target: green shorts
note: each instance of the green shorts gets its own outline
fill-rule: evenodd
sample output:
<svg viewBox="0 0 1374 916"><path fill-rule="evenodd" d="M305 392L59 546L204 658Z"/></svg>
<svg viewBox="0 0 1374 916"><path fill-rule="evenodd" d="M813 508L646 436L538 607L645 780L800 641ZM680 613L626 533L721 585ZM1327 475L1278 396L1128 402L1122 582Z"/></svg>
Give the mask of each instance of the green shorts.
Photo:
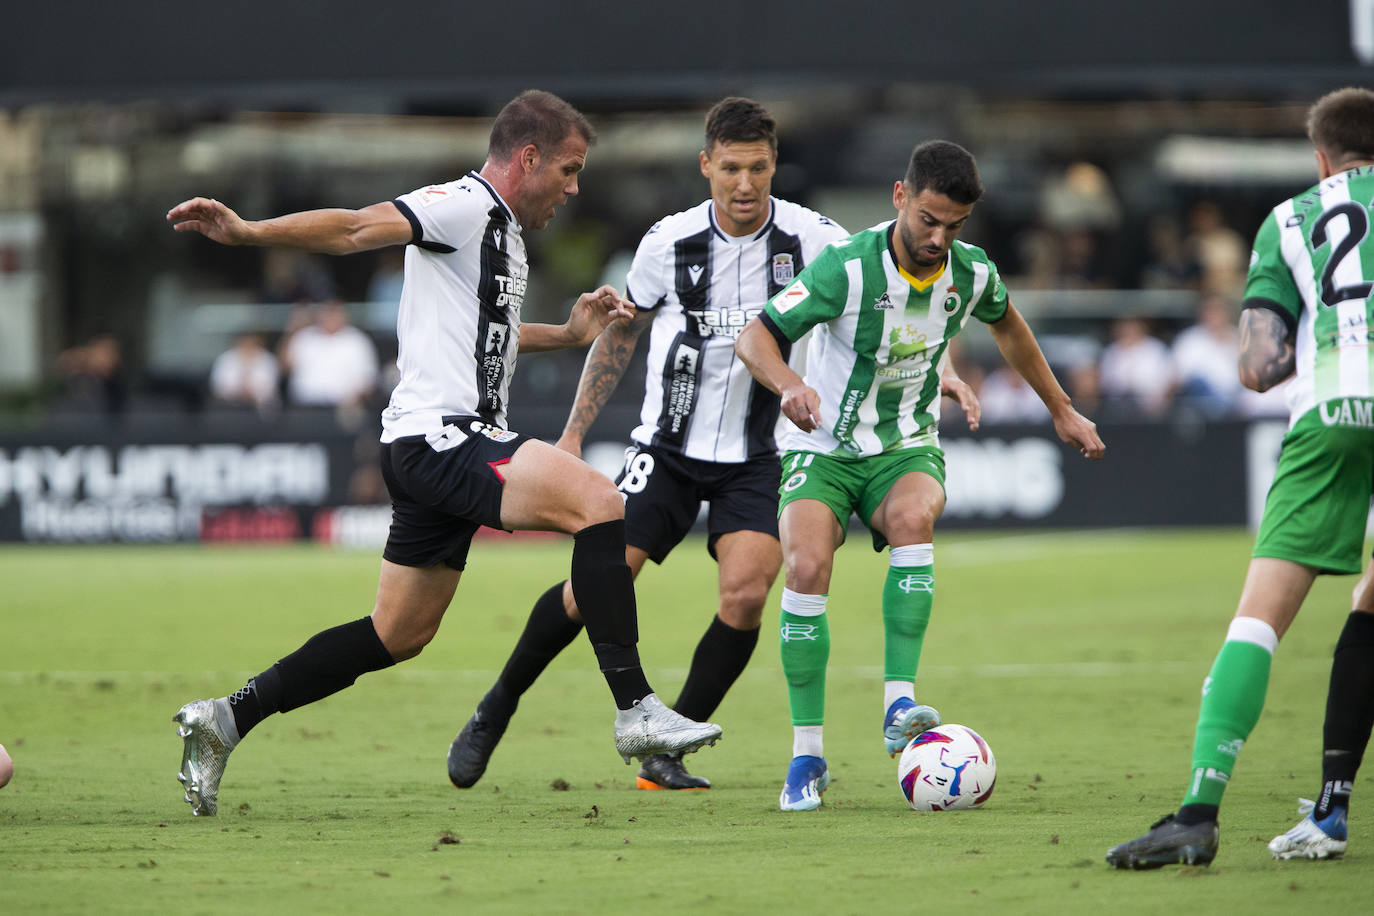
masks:
<svg viewBox="0 0 1374 916"><path fill-rule="evenodd" d="M899 478L910 472L921 472L933 477L944 489L945 481L945 464L943 450L933 446L921 446L860 458L849 458L803 451L784 451L782 480L779 489L779 515L790 502L800 499L815 499L827 505L835 515L843 531L847 530L851 514L856 512L871 532L875 551L881 551L887 544L886 538L872 528L871 519L878 506Z"/></svg>
<svg viewBox="0 0 1374 916"><path fill-rule="evenodd" d="M1372 400L1351 398L1326 401L1304 414L1284 437L1275 477L1267 495L1263 515L1252 556L1285 559L1328 573L1353 574L1361 573L1362 550L1374 479L1374 423L1371 419Z"/></svg>

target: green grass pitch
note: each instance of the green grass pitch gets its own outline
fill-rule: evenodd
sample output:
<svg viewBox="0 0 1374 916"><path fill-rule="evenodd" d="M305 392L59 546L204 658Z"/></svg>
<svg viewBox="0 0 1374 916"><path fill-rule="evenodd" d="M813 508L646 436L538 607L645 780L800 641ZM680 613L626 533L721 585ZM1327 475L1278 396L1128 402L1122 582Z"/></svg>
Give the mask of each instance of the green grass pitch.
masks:
<svg viewBox="0 0 1374 916"><path fill-rule="evenodd" d="M1234 609L1248 555L1249 535L1230 531L942 534L936 549L937 599L918 681L918 698L987 737L999 760L998 789L983 810L929 815L906 810L895 784L895 764L880 749L881 584L885 561L857 534L838 554L829 611L832 631L826 746L833 782L820 812L779 813L776 802L792 743L777 647L775 593L754 660L717 714L725 739L688 760L716 786L702 793L641 792L612 748L612 704L584 640L565 652L528 695L482 782L467 792L449 786L443 761L448 744L502 664L536 595L567 573L567 540L480 541L438 638L417 660L363 678L349 691L262 724L233 755L221 789L219 818L192 819L175 777L181 749L170 717L185 700L228 692L321 629L370 612L378 561L373 555L311 548L3 548L0 558L0 740L15 758L15 780L0 792L0 913L428 913L871 913L881 911L1087 914L1363 912L1374 889L1374 779L1360 775L1346 859L1330 863L1273 862L1264 843L1296 821L1296 798L1317 790L1322 707L1331 654L1354 579L1321 579L1277 656L1264 716L1244 751L1222 811L1222 849L1213 867L1127 874L1107 868L1102 854L1177 805L1186 778L1199 689ZM651 680L670 703L715 605L714 567L698 539L640 577L641 653Z"/></svg>

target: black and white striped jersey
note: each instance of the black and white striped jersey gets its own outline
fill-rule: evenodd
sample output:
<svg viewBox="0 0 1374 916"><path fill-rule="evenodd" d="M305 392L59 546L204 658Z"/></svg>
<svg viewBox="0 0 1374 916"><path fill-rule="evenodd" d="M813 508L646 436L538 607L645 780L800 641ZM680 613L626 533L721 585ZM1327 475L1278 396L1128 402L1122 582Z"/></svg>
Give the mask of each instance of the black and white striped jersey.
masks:
<svg viewBox="0 0 1374 916"><path fill-rule="evenodd" d="M526 291L528 264L521 228L510 208L481 176L472 172L459 180L423 188L396 198L394 203L412 224L414 234L406 254L397 330L400 379L382 416L382 442L409 435L437 435L443 426L442 416L460 414L479 416L495 426L505 427L510 378L515 368L522 302Z"/></svg>
<svg viewBox="0 0 1374 916"><path fill-rule="evenodd" d="M698 460L733 463L775 453L774 430L779 414L779 398L756 382L735 354L733 343L743 327L827 245L848 235L840 226L813 210L772 197L770 219L757 233L736 239L716 225L712 200L660 220L642 239L627 277L627 294L640 310L656 310L649 337L645 394L639 424L631 434L636 442L668 449Z"/></svg>

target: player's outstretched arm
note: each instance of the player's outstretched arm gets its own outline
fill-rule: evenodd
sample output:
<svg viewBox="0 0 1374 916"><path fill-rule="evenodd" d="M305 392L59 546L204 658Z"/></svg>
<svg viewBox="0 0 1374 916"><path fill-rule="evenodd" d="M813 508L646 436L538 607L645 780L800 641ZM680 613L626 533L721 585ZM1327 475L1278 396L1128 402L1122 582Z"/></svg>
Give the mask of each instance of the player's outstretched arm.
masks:
<svg viewBox="0 0 1374 916"><path fill-rule="evenodd" d="M781 413L802 430L807 433L819 427L822 421L819 395L802 380L783 358L777 341L758 317L749 321L735 342L736 353L754 377L769 390L781 397Z"/></svg>
<svg viewBox="0 0 1374 916"><path fill-rule="evenodd" d="M1241 317L1239 331L1240 339L1239 372L1241 383L1254 391L1265 392L1294 374L1296 365L1295 350L1286 325L1278 313L1267 308L1251 307L1244 310Z"/></svg>
<svg viewBox="0 0 1374 916"><path fill-rule="evenodd" d="M518 347L518 352L539 352L584 346L592 342L603 329L616 320L633 318L634 312L633 305L621 297L614 287L605 285L592 292L582 294L574 304L566 322L562 325L526 324L521 326Z"/></svg>
<svg viewBox="0 0 1374 916"><path fill-rule="evenodd" d="M1094 423L1074 409L1068 396L1053 374L1030 328L1015 307L1009 301L1006 314L999 320L990 324L989 328L1000 351L1010 366L1024 378L1049 409L1057 433L1061 440L1078 449L1083 456L1092 459L1100 459L1105 449Z"/></svg>
<svg viewBox="0 0 1374 916"><path fill-rule="evenodd" d="M555 444L558 448L580 457L585 436L622 378L633 355L638 339L652 324L654 313L650 311L637 312L630 320L612 322L595 340L590 349L579 380L573 404L561 436Z"/></svg>
<svg viewBox="0 0 1374 916"><path fill-rule="evenodd" d="M166 217L176 231L197 232L221 244L292 248L327 254L347 254L411 242L413 235L412 225L392 202L382 202L359 210L325 209L298 212L260 221L246 221L230 208L217 200L197 197L178 204L169 211Z"/></svg>

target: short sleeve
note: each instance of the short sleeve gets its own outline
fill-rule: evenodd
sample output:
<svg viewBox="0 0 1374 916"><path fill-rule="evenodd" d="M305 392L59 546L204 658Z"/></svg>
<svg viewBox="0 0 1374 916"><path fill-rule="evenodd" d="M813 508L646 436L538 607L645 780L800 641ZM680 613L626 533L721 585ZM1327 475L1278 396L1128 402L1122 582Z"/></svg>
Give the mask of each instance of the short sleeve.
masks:
<svg viewBox="0 0 1374 916"><path fill-rule="evenodd" d="M1302 302L1290 269L1282 254L1281 233L1276 214L1271 212L1261 225L1254 244L1243 298L1248 303L1252 300L1265 300L1265 304L1281 313L1289 327L1295 326L1301 313Z"/></svg>
<svg viewBox="0 0 1374 916"><path fill-rule="evenodd" d="M994 323L1001 320L1006 314L1008 307L1008 291L994 262L987 260L988 278L982 295L972 309L972 315L984 323Z"/></svg>
<svg viewBox="0 0 1374 916"><path fill-rule="evenodd" d="M411 223L416 232L411 243L425 248L450 251L460 249L476 235L485 224L484 213L493 204L485 194L480 195L471 188L458 182L424 187L400 196L394 202Z"/></svg>
<svg viewBox="0 0 1374 916"><path fill-rule="evenodd" d="M650 228L640 241L626 279L627 295L640 311L656 310L665 300L667 295L667 272L665 268L665 260L670 249L671 233L664 230L664 221L660 221Z"/></svg>
<svg viewBox="0 0 1374 916"><path fill-rule="evenodd" d="M829 246L789 284L767 303L764 310L775 326L790 340L795 342L814 326L839 317L843 312L848 295L848 278L843 259L835 248Z"/></svg>

